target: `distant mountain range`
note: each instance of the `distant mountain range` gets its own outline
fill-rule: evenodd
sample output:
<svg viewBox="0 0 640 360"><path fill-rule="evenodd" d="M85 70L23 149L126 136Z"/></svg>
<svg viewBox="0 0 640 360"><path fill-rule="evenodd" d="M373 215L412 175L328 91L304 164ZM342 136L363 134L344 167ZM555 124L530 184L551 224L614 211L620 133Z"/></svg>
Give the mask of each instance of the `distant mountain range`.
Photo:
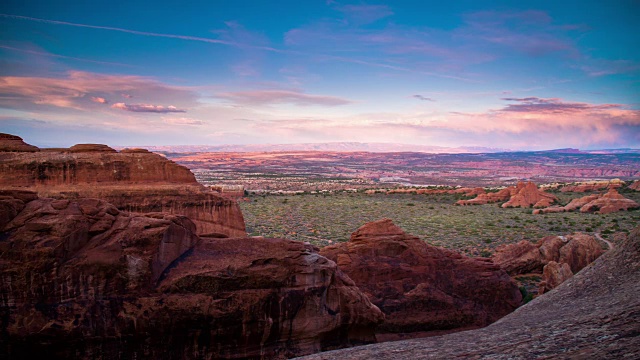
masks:
<svg viewBox="0 0 640 360"><path fill-rule="evenodd" d="M491 153L511 151L507 149L480 147L446 147L422 145L387 143L334 142L327 143L308 143L286 144L260 144L238 145L174 145L152 146L139 146L152 151L163 152L175 152L179 153L192 152L279 152L302 151L339 152L411 152L434 153Z"/></svg>
<svg viewBox="0 0 640 360"><path fill-rule="evenodd" d="M303 151L338 152L409 152L458 154L467 153L489 153L514 152L510 149L466 146L458 147L446 147L423 145L388 143L335 142L326 143L269 144L229 145L187 145L135 146L157 152L174 153L217 152L280 152ZM572 148L564 148L535 152L547 152L569 154L609 154L640 153L640 149L623 148L614 149L583 150Z"/></svg>

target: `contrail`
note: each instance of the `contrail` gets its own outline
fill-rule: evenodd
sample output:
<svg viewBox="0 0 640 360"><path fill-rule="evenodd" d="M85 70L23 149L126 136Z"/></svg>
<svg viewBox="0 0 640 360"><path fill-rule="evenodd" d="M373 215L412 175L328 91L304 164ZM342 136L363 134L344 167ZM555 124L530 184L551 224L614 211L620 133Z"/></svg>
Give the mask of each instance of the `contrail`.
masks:
<svg viewBox="0 0 640 360"><path fill-rule="evenodd" d="M429 76L453 79L469 82L475 82L475 81L465 78L430 72L416 70L387 64L329 55L317 55L294 50L287 50L279 49L267 46L259 46L223 40L193 36L140 31L115 27L84 24L38 18L16 15L0 13L0 17L32 21L50 24L114 31L144 36L176 39L226 45L241 48L246 48L255 49L278 53L310 57L322 57L336 61L389 69L397 71L408 72Z"/></svg>
<svg viewBox="0 0 640 360"><path fill-rule="evenodd" d="M1 17L25 20L50 24L96 29L114 31L144 36L180 39L184 40L204 42L208 43L221 44L238 47L245 47L277 52L283 52L283 50L265 46L258 46L210 38L162 33L147 32L108 26L101 26L68 22L62 21L44 19L24 16L7 14L0 14Z"/></svg>

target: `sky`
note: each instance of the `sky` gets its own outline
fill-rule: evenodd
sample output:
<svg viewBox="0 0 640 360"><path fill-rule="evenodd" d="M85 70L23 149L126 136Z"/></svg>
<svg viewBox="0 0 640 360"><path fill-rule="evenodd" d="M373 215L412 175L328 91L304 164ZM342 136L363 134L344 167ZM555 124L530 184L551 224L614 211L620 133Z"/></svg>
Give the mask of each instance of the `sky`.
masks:
<svg viewBox="0 0 640 360"><path fill-rule="evenodd" d="M453 147L468 146L523 150L539 150L571 147L579 149L640 148L640 0L525 1L347 1L319 0L189 1L180 6L173 1L134 2L106 1L6 0L0 3L0 131L21 136L26 142L43 147L66 147L78 143L105 143L113 146L164 145L282 144L334 142L375 142Z"/></svg>

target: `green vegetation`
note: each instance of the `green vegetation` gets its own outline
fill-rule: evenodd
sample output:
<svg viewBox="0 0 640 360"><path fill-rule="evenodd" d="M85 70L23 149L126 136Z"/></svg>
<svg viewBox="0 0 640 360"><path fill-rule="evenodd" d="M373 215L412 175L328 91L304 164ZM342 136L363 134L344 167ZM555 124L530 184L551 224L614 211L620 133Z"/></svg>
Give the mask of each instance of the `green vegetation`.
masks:
<svg viewBox="0 0 640 360"><path fill-rule="evenodd" d="M493 204L473 206L454 206L457 195L375 194L358 193L311 194L295 196L261 195L250 195L247 200L240 202L249 234L253 236L278 237L309 242L318 246L325 246L331 243L347 241L351 233L365 223L387 217L407 232L417 236L431 244L457 250L472 256L489 256L499 245L513 243L524 239L534 241L548 235L563 235L578 231L598 232L609 238L613 233L630 231L640 221L640 211L622 212L603 215L574 212L539 215L531 215L531 209L512 208L502 209ZM584 194L563 194L563 202ZM627 194L632 199L640 202L640 192Z"/></svg>

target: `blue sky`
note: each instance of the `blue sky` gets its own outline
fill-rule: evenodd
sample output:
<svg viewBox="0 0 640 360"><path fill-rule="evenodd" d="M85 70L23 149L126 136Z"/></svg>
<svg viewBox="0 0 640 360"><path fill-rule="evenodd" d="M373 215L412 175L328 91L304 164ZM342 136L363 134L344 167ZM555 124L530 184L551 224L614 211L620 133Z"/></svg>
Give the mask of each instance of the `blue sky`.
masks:
<svg viewBox="0 0 640 360"><path fill-rule="evenodd" d="M4 1L0 7L0 132L13 133L38 146L67 146L77 143L97 142L120 145L300 143L343 141L379 142L450 146L480 146L520 149L640 147L640 1L451 1L346 2L342 1L204 1L181 5L165 2Z"/></svg>

